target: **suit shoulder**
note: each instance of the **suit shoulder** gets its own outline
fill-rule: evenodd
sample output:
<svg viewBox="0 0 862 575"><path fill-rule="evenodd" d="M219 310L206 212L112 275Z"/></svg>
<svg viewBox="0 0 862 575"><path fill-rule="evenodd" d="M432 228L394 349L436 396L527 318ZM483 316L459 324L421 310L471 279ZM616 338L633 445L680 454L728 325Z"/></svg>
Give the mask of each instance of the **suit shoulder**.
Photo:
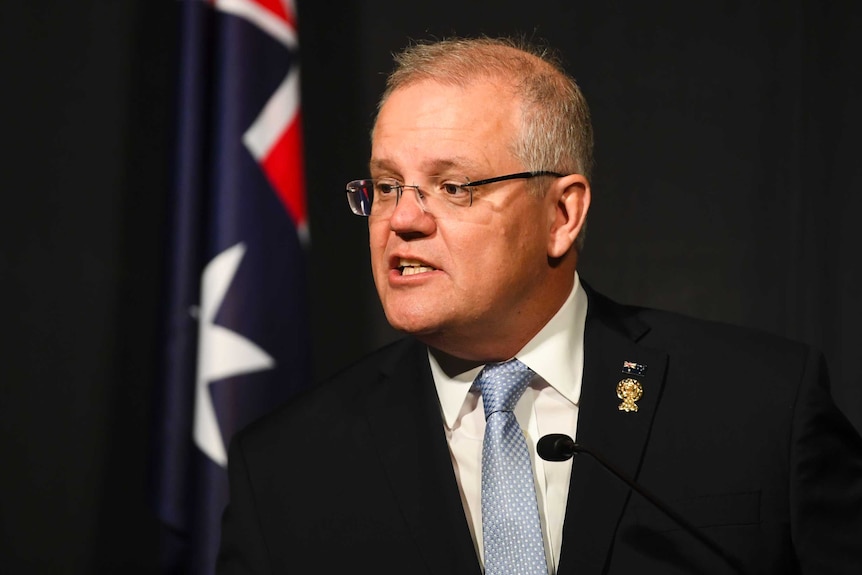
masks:
<svg viewBox="0 0 862 575"><path fill-rule="evenodd" d="M410 338L404 338L385 345L299 393L267 414L259 418L237 433L235 439L245 444L270 441L274 438L287 437L299 433L304 435L333 425L336 420L343 420L355 407L356 403L365 392L378 381L381 375L399 361L420 351L421 344Z"/></svg>
<svg viewBox="0 0 862 575"><path fill-rule="evenodd" d="M807 356L815 350L810 346L798 341L762 330L719 321L702 319L667 311L645 308L641 308L639 315L651 328L650 337L664 339L672 348L689 349L704 346L710 347L725 353L734 351L760 354L800 356Z"/></svg>
<svg viewBox="0 0 862 575"><path fill-rule="evenodd" d="M785 395L790 402L796 394L798 387L808 378L828 385L828 370L822 352L807 344L761 330L717 321L701 319L667 311L644 309L640 315L651 328L642 341L646 345L667 351L676 372L704 378L708 373L713 380L720 380L725 391L737 388L740 393L752 393L756 386L773 399Z"/></svg>
<svg viewBox="0 0 862 575"><path fill-rule="evenodd" d="M621 304L593 291L588 304L599 319L619 331L624 331L643 344L669 352L672 356L696 358L698 362L733 364L741 361L750 364L768 366L783 366L801 369L804 363L822 355L820 351L807 344L759 329L713 320L702 319L675 312L645 307Z"/></svg>

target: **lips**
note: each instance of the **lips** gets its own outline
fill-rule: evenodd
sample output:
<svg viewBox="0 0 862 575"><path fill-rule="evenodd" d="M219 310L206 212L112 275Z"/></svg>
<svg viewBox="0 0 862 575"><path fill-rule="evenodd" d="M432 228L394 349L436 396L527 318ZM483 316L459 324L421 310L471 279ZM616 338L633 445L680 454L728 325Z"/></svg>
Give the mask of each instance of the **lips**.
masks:
<svg viewBox="0 0 862 575"><path fill-rule="evenodd" d="M397 269L398 268L403 276L413 275L423 273L434 271L436 268L430 266L426 263L418 260L401 258L398 263Z"/></svg>

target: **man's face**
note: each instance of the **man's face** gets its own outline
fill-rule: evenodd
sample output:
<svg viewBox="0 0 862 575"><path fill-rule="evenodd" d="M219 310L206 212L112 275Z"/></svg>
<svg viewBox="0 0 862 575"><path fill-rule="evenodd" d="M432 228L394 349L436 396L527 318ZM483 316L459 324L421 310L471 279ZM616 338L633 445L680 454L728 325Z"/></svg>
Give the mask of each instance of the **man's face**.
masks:
<svg viewBox="0 0 862 575"><path fill-rule="evenodd" d="M483 353L482 341L516 330L533 331L524 335L530 338L549 317L535 318L544 312L542 287L548 272L548 231L554 216L553 202L528 194L528 180L510 180L476 188L472 206L437 214L423 210L413 189L406 188L391 217L372 216L368 219L373 277L388 320L397 329L414 334L430 345L461 357ZM438 180L472 181L536 168L522 165L511 152L520 114L517 103L505 86L480 79L467 89L423 81L392 92L379 113L372 140L371 177L387 177L425 189Z"/></svg>

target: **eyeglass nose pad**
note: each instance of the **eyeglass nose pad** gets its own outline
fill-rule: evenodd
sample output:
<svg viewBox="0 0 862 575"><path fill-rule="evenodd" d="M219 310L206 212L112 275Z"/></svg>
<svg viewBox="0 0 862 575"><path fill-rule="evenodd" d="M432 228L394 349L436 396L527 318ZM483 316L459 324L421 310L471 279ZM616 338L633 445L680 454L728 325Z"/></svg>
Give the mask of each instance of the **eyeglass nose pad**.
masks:
<svg viewBox="0 0 862 575"><path fill-rule="evenodd" d="M428 213L428 209L425 204L424 195L420 190L419 186L411 185L403 185L398 188L396 200L396 208L400 203L405 189L410 188L414 191L414 194L416 201L420 208L424 213Z"/></svg>

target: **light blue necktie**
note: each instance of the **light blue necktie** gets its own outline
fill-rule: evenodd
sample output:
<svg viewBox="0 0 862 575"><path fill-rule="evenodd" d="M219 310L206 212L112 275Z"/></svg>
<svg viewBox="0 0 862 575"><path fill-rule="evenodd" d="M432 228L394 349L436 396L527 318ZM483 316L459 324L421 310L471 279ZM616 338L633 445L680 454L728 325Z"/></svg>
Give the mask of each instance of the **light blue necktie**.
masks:
<svg viewBox="0 0 862 575"><path fill-rule="evenodd" d="M486 575L548 575L531 463L525 438L512 411L534 375L528 367L515 358L506 362L486 365L477 378L476 383L482 394L486 425L483 443L481 493L485 571Z"/></svg>

